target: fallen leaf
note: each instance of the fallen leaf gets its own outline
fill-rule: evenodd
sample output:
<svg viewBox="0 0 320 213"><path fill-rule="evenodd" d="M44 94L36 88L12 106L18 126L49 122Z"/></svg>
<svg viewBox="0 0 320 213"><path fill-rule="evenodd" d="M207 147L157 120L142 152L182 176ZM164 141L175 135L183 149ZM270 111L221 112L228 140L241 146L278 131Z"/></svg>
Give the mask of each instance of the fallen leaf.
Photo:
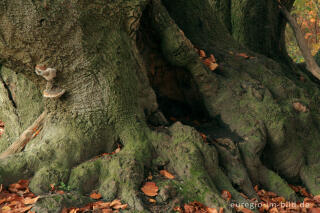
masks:
<svg viewBox="0 0 320 213"><path fill-rule="evenodd" d="M211 61L215 63L216 61L216 60L213 54L211 54L210 57Z"/></svg>
<svg viewBox="0 0 320 213"><path fill-rule="evenodd" d="M55 192L58 194L62 194L61 195L66 193L62 190L59 190Z"/></svg>
<svg viewBox="0 0 320 213"><path fill-rule="evenodd" d="M161 169L160 174L169 179L173 179L176 177L170 173L169 172L165 170L162 170Z"/></svg>
<svg viewBox="0 0 320 213"><path fill-rule="evenodd" d="M293 106L296 111L303 112L307 112L307 107L302 104L299 102L295 102L294 101ZM300 192L301 194L301 190L300 188Z"/></svg>
<svg viewBox="0 0 320 213"><path fill-rule="evenodd" d="M27 205L36 203L39 198L39 196L38 196L34 198L31 198L27 197L22 200L23 204Z"/></svg>
<svg viewBox="0 0 320 213"><path fill-rule="evenodd" d="M183 212L188 213L194 213L195 212L195 208L191 205L187 204L184 204L184 209L185 211Z"/></svg>
<svg viewBox="0 0 320 213"><path fill-rule="evenodd" d="M55 191L55 184L50 184L50 191Z"/></svg>
<svg viewBox="0 0 320 213"><path fill-rule="evenodd" d="M212 71L216 70L219 66L217 63L212 63L209 65L209 69Z"/></svg>
<svg viewBox="0 0 320 213"><path fill-rule="evenodd" d="M207 212L210 213L218 213L218 211L214 208L207 208Z"/></svg>
<svg viewBox="0 0 320 213"><path fill-rule="evenodd" d="M117 205L121 205L122 204L120 200L118 199L113 200L110 204L110 207L113 207Z"/></svg>
<svg viewBox="0 0 320 213"><path fill-rule="evenodd" d="M244 58L247 59L250 57L245 53L239 53L236 55Z"/></svg>
<svg viewBox="0 0 320 213"><path fill-rule="evenodd" d="M320 195L316 195L315 197L314 195L314 200L318 203L320 204Z"/></svg>
<svg viewBox="0 0 320 213"><path fill-rule="evenodd" d="M95 193L95 192L91 194L90 193L90 198L98 200L99 199L102 197L100 193Z"/></svg>
<svg viewBox="0 0 320 213"><path fill-rule="evenodd" d="M222 209L221 207L219 210L219 213L223 213L224 211L223 207Z"/></svg>
<svg viewBox="0 0 320 213"><path fill-rule="evenodd" d="M229 201L231 198L231 193L229 191L225 190L223 190L221 194L221 196L224 200Z"/></svg>
<svg viewBox="0 0 320 213"><path fill-rule="evenodd" d="M102 209L102 213L113 213L113 210L111 209Z"/></svg>
<svg viewBox="0 0 320 213"><path fill-rule="evenodd" d="M128 204L119 204L112 207L112 208L117 210L118 209L123 209L123 210L127 208L128 206Z"/></svg>
<svg viewBox="0 0 320 213"><path fill-rule="evenodd" d="M149 198L151 199L147 200L151 203L156 203L156 200L154 199Z"/></svg>
<svg viewBox="0 0 320 213"><path fill-rule="evenodd" d="M199 53L200 57L204 58L205 56L206 58L206 54L204 50L200 50Z"/></svg>
<svg viewBox="0 0 320 213"><path fill-rule="evenodd" d="M176 212L183 213L183 209L182 211L181 207L175 207L172 209Z"/></svg>
<svg viewBox="0 0 320 213"><path fill-rule="evenodd" d="M156 196L159 189L154 182L146 182L144 186L140 189L144 192L145 195L150 196Z"/></svg>
<svg viewBox="0 0 320 213"><path fill-rule="evenodd" d="M320 208L311 208L309 211L309 213L320 213Z"/></svg>
<svg viewBox="0 0 320 213"><path fill-rule="evenodd" d="M271 213L278 213L279 212L277 208L275 207L272 208L268 211Z"/></svg>

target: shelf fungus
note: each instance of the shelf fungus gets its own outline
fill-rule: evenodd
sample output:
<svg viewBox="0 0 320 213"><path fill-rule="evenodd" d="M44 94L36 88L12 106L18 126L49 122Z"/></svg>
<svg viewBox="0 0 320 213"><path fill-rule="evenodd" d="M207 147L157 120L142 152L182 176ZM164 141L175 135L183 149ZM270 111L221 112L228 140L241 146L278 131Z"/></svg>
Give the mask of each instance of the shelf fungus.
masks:
<svg viewBox="0 0 320 213"><path fill-rule="evenodd" d="M54 79L56 76L56 69L52 68L47 68L46 66L42 65L37 65L35 68L35 70L36 74L41 76L47 80L46 88L43 92L43 96L46 98L58 98L62 96L65 92L65 89L62 89L54 85Z"/></svg>

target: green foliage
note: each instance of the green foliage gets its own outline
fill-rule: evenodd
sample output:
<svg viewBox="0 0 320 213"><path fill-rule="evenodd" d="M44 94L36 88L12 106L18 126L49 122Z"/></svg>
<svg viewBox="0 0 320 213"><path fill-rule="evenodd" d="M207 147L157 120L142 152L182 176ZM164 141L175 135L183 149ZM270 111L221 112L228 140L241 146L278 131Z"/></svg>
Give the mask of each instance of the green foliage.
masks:
<svg viewBox="0 0 320 213"><path fill-rule="evenodd" d="M70 186L66 185L64 182L60 182L59 186L58 184L58 189L64 191L68 192L72 190Z"/></svg>
<svg viewBox="0 0 320 213"><path fill-rule="evenodd" d="M315 4L320 1L316 0L296 0L292 9L291 13L296 19L309 45L309 47L313 55L316 54L320 47L320 12ZM287 25L285 37L286 41L287 51L289 55L293 60L294 62L299 63L304 62L304 59L297 44L295 36L290 26Z"/></svg>

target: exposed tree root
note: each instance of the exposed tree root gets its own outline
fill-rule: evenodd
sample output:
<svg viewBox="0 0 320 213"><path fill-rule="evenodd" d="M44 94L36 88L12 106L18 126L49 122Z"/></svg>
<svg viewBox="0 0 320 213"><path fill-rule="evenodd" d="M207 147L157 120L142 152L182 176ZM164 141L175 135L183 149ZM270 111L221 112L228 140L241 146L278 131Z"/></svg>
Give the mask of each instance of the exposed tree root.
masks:
<svg viewBox="0 0 320 213"><path fill-rule="evenodd" d="M30 189L37 194L48 193L51 184L63 182L76 191L86 194L97 189L107 201L118 197L128 203L131 211L152 211L140 189L150 172L157 172L159 168L164 168L175 175L175 180L165 180L160 178L158 184L160 189L156 204L165 212L169 212L177 203L197 200L210 207L224 208L226 212L231 212L227 202L220 197L221 190L228 190L232 196L231 202L248 203L253 202L241 196L241 191L251 198L259 199L252 187L257 184L290 200L296 200L296 195L285 180L292 181L302 181L313 194L320 194L319 183L319 172L320 155L314 152L320 146L313 137L318 135L319 111L319 89L311 82L307 82L310 88L295 81L294 77L285 75L282 66L264 57L246 60L224 52L224 64L220 67L221 75L212 72L202 63L192 43L175 23L160 0L153 0L146 12L160 40L163 54L170 63L188 72L196 84L199 96L197 100L203 102L210 119L223 121L223 132L227 125L229 133L217 138L214 127L209 127L205 132L208 136L211 144L204 143L198 131L177 121L170 127L158 127L153 132L147 126L145 117L153 113L158 115L158 123L166 124L165 119L157 108L155 97L143 74L137 73L144 65L135 46L122 29L109 30L105 23L95 29L98 34L103 28L106 34L99 34L100 42L91 44L94 49L98 46L97 62L90 58L72 65L78 68L79 82L67 81L71 96L61 101L45 103L50 112L38 137L28 143L24 151L5 157L0 163L0 183L7 184L22 178L31 178ZM141 13L140 7L135 11L130 11L130 35L134 32ZM54 198L50 197L41 209L50 208L50 203L54 199L54 209L58 205L66 205L67 196L59 196ZM119 153L97 157L104 153L110 153L118 141L124 146ZM297 111L291 104L296 102L300 102L309 109L304 112ZM144 84L137 90L137 85L141 80ZM129 5L126 9L130 9L137 5ZM23 137L30 138L29 131ZM76 83L75 88L71 88L71 83ZM107 41L110 46L103 48ZM119 61L119 56L123 57L123 61ZM312 124L307 130L306 124ZM38 119L34 125L39 126ZM93 69L97 73L90 73ZM130 4L134 1L125 1Z"/></svg>

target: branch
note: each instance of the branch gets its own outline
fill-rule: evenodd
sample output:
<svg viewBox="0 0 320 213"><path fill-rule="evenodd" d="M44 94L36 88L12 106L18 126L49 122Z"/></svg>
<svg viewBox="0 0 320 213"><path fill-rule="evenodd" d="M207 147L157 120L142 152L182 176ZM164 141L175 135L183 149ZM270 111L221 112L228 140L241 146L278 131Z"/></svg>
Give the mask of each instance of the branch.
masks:
<svg viewBox="0 0 320 213"><path fill-rule="evenodd" d="M23 132L16 141L9 146L5 151L0 154L0 159L3 159L12 154L20 152L25 147L27 143L35 137L36 137L40 130L42 129L43 123L47 113L45 110L36 120L36 121Z"/></svg>
<svg viewBox="0 0 320 213"><path fill-rule="evenodd" d="M300 47L301 52L306 62L307 69L311 72L313 76L320 80L320 69L311 53L311 52L306 41L302 32L298 24L295 19L284 6L279 5L280 10L281 12L287 20L295 34L296 39L299 47Z"/></svg>

